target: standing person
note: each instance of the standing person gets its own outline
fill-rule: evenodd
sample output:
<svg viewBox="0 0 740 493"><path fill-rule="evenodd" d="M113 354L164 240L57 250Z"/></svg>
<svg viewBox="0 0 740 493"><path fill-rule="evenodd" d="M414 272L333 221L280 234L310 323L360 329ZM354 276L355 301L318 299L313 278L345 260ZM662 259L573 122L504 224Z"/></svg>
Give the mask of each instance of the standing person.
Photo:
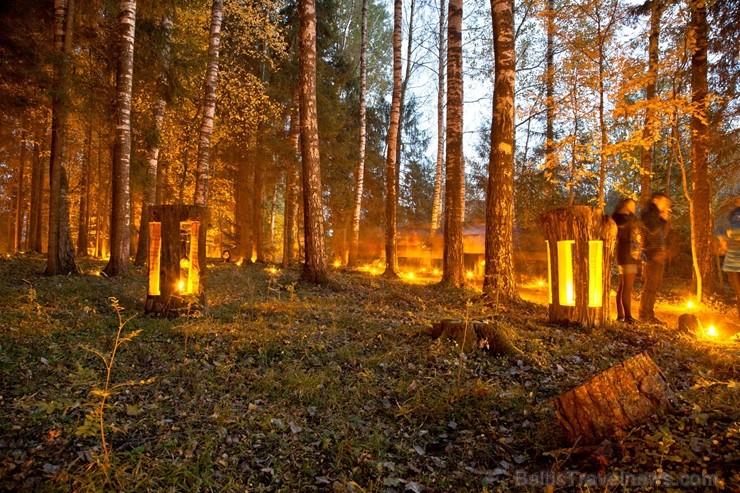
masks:
<svg viewBox="0 0 740 493"><path fill-rule="evenodd" d="M635 214L636 210L636 202L630 198L624 198L617 204L612 217L618 227L616 250L616 257L619 276L619 285L616 296L616 301L618 317L618 321L630 324L636 322L631 313L632 292L640 261L642 237L640 229L640 223Z"/></svg>
<svg viewBox="0 0 740 493"><path fill-rule="evenodd" d="M665 325L665 323L655 317L654 308L658 290L663 280L667 250L667 239L671 209L671 200L667 195L661 192L657 192L652 195L651 199L644 207L641 215L643 244L643 261L642 265L643 287L643 293L640 301L639 318L646 323Z"/></svg>
<svg viewBox="0 0 740 493"><path fill-rule="evenodd" d="M740 195L735 198L735 208L731 213L729 217L730 224L726 232L727 242L727 248L723 262L722 269L727 275L735 293L738 312L738 316L740 319Z"/></svg>

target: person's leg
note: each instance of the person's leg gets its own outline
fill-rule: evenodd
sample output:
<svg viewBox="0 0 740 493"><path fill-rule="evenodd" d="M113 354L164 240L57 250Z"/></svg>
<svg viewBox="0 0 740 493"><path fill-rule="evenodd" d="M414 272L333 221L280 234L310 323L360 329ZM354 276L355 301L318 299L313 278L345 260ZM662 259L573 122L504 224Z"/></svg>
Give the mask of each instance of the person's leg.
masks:
<svg viewBox="0 0 740 493"><path fill-rule="evenodd" d="M624 288L625 280L625 275L620 273L619 278L619 283L616 295L617 316L617 320L625 320L625 313L623 299Z"/></svg>
<svg viewBox="0 0 740 493"><path fill-rule="evenodd" d="M663 278L664 270L664 264L657 262L649 261L643 263L643 293L641 298L639 311L640 319L648 322L655 318L654 311L654 307L657 296L657 292Z"/></svg>
<svg viewBox="0 0 740 493"><path fill-rule="evenodd" d="M740 272L727 272L730 282L734 290L736 298L736 302L738 311L738 315L740 319Z"/></svg>
<svg viewBox="0 0 740 493"><path fill-rule="evenodd" d="M631 308L632 294L636 273L632 272L624 273L622 282L620 283L620 287L622 290L622 302L624 317L627 322L634 320L631 314Z"/></svg>

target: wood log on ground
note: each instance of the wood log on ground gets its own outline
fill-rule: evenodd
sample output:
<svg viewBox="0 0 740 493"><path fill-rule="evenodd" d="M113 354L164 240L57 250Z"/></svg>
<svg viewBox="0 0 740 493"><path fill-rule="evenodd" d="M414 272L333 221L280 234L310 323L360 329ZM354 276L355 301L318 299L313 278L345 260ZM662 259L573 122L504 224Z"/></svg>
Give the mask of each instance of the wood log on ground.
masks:
<svg viewBox="0 0 740 493"><path fill-rule="evenodd" d="M549 272L550 289L549 322L561 324L575 324L587 327L603 324L609 319L610 296L611 264L614 253L617 229L613 220L600 209L584 206L576 206L544 212L540 217L549 253ZM559 258L559 242L563 243L562 258ZM572 259L564 256L572 251ZM561 268L570 272L560 272Z"/></svg>
<svg viewBox="0 0 740 493"><path fill-rule="evenodd" d="M663 414L672 410L675 397L660 369L646 353L641 353L604 371L578 387L567 392L556 398L554 402L557 418L567 433L571 443L586 444L594 444L606 439L617 437L622 433L647 420L650 416Z"/></svg>
<svg viewBox="0 0 740 493"><path fill-rule="evenodd" d="M498 355L509 356L518 356L524 354L512 341L512 336L504 325L497 321L486 322L482 321L467 322L459 320L445 319L431 325L430 335L435 339L440 338L454 341L461 347L464 352L469 352L475 349L482 349Z"/></svg>

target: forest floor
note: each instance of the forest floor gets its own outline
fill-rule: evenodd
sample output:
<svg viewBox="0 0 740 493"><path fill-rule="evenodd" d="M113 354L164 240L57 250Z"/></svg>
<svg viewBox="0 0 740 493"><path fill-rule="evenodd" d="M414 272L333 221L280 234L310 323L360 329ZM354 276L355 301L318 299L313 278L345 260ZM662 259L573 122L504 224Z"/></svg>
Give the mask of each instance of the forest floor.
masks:
<svg viewBox="0 0 740 493"><path fill-rule="evenodd" d="M0 489L16 491L349 491L359 492L534 491L740 491L740 345L727 329L717 338L678 333L674 326L608 324L594 329L548 325L546 307L536 301L539 287L522 285L523 301L506 307L484 299L477 290L451 291L432 285L383 279L366 273L335 270L330 285L319 287L298 283L298 271L219 263L210 264L207 314L168 320L142 315L146 282L142 269L111 280L100 276L101 261L81 260L83 275L43 277L44 259L35 255L0 259ZM554 412L553 399L608 368L644 351L658 364L677 396L675 410L641 424L618 439L590 447L569 445ZM429 337L427 327L442 318L497 321L510 327L514 342L527 357L504 358L481 351L463 352L453 343ZM686 283L666 282L657 315L683 311ZM734 309L715 299L702 308L700 319L716 317L727 328ZM123 341L111 362L111 353L120 323L114 305L123 307ZM105 361L112 363L107 392Z"/></svg>

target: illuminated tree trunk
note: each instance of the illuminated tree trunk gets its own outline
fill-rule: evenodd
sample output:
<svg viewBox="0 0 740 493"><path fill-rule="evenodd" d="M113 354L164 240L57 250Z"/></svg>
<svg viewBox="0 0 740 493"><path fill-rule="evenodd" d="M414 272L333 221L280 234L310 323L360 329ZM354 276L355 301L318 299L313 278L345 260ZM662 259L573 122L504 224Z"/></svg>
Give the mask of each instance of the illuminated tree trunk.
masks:
<svg viewBox="0 0 740 493"><path fill-rule="evenodd" d="M698 280L697 298L701 300L703 289L713 291L714 287L712 240L713 240L711 216L711 194L708 165L708 140L709 136L708 121L708 68L707 57L708 29L706 4L704 0L691 0L690 37L693 41L691 63L691 83L693 112L691 122L691 150L693 197L693 212L694 220L693 227L695 237L696 260L701 274Z"/></svg>
<svg viewBox="0 0 740 493"><path fill-rule="evenodd" d="M67 120L67 94L69 82L69 70L67 58L72 49L72 32L74 13L74 0L55 0L54 40L55 50L59 57L54 69L54 81L55 89L52 93L52 112L50 176L49 223L46 275L66 275L77 271L72 243L69 234L69 224L68 205L66 201L66 172L63 165Z"/></svg>
<svg viewBox="0 0 740 493"><path fill-rule="evenodd" d="M116 276L128 269L130 261L130 223L131 219L130 200L130 185L129 181L131 145L131 110L136 10L136 0L122 0L120 4L119 23L119 50L116 83L116 94L115 139L113 152L111 210L111 222L110 259L103 272L109 276Z"/></svg>
<svg viewBox="0 0 740 493"><path fill-rule="evenodd" d="M290 115L289 138L293 152L289 159L286 160L286 181L284 224L283 267L287 267L293 263L295 251L298 201L298 189L297 162L300 155L300 128L298 120L298 98L297 91L293 101L294 105Z"/></svg>
<svg viewBox="0 0 740 493"><path fill-rule="evenodd" d="M409 14L408 19L408 33L406 63L406 69L402 80L400 101L399 110L399 123L397 131L398 135L397 139L396 154L396 186L397 194L400 189L401 162L402 158L403 139L404 111L406 94L408 85L412 71L411 65L413 49L413 26L415 10L415 0L410 0Z"/></svg>
<svg viewBox="0 0 740 493"><path fill-rule="evenodd" d="M299 0L300 20L300 45L299 68L301 138L301 151L303 174L305 262L302 277L309 282L320 283L328 280L325 254L322 194L316 96L316 0Z"/></svg>
<svg viewBox="0 0 740 493"><path fill-rule="evenodd" d="M216 106L216 93L218 81L220 36L223 13L223 0L213 0L212 4L209 45L209 63L205 83L205 93L203 105L203 116L198 144L198 155L194 201L195 205L207 206L207 201L210 176L210 145Z"/></svg>
<svg viewBox="0 0 740 493"><path fill-rule="evenodd" d="M33 146L34 152L33 151L30 200L29 223L29 232L28 236L29 244L29 251L37 253L41 253L42 249L42 220L43 198L44 167L41 162L38 141L38 136L36 136Z"/></svg>
<svg viewBox="0 0 740 493"><path fill-rule="evenodd" d="M358 261L360 223L362 207L362 199L364 188L364 176L366 145L366 86L367 70L366 66L367 36L367 0L362 0L361 41L360 64L359 138L358 163L355 172L355 183L354 206L352 216L350 246L349 250L348 267L357 267Z"/></svg>
<svg viewBox="0 0 740 493"><path fill-rule="evenodd" d="M448 91L446 167L444 230L443 272L441 285L451 287L460 287L465 284L463 246L463 225L464 203L463 185L465 179L463 153L463 90L462 67L462 26L463 4L462 0L449 0L448 33L447 86Z"/></svg>
<svg viewBox="0 0 740 493"><path fill-rule="evenodd" d="M549 322L560 324L576 324L586 327L600 325L609 320L611 265L615 246L617 227L613 220L600 209L583 206L576 206L545 212L540 216L549 253L549 277L550 285Z"/></svg>
<svg viewBox="0 0 740 493"><path fill-rule="evenodd" d="M484 290L487 294L506 299L518 298L515 284L513 263L514 189L514 105L515 63L513 0L493 0L492 9L495 69L492 124L486 211L485 264Z"/></svg>
<svg viewBox="0 0 740 493"><path fill-rule="evenodd" d="M245 156L238 160L234 184L235 198L235 224L236 254L234 258L246 262L251 262L252 254L251 227L251 198L249 186L250 179L253 174L250 167L251 161L251 152L248 148L245 152Z"/></svg>
<svg viewBox="0 0 740 493"><path fill-rule="evenodd" d="M555 96L555 87L554 40L556 32L555 19L555 11L554 0L547 0L546 23L546 56L545 89L546 94L545 109L546 116L545 129L545 167L547 171L547 177L553 184L555 181L558 167L555 151L555 138L554 127L556 103L554 98ZM549 189L552 194L556 191L554 186Z"/></svg>
<svg viewBox="0 0 740 493"><path fill-rule="evenodd" d="M656 84L659 67L659 44L661 16L664 6L662 0L650 0L650 29L648 43L648 77L645 90L646 96L646 103L645 120L642 137L643 141L641 152L641 203L648 203L652 194L652 180L654 149L654 143L656 132L656 112L654 107L657 93Z"/></svg>
<svg viewBox="0 0 740 493"><path fill-rule="evenodd" d="M153 130L154 138L147 152L146 184L144 190L144 194L141 215L139 239L135 264L142 267L146 261L148 246L148 208L156 204L157 192L157 181L161 140L161 136L167 104L166 93L168 85L168 75L171 46L172 31L173 23L167 14L162 20L161 28L165 38L160 60L161 64L159 76L157 82L158 99L154 106L153 117L154 126Z"/></svg>
<svg viewBox="0 0 740 493"><path fill-rule="evenodd" d="M398 141L398 130L401 117L400 113L402 82L401 77L402 68L401 53L402 5L402 0L394 0L393 62L393 88L391 104L390 122L387 137L387 151L385 173L385 187L386 191L385 204L385 217L386 221L385 238L386 267L384 275L393 278L398 277L397 270L397 196L396 161Z"/></svg>
<svg viewBox="0 0 740 493"><path fill-rule="evenodd" d="M431 225L431 236L433 236L440 227L441 223L442 201L442 192L444 164L445 130L444 122L445 112L445 67L446 63L445 52L445 0L440 0L438 52L438 83L437 106L437 141L434 190L433 195Z"/></svg>
<svg viewBox="0 0 740 493"><path fill-rule="evenodd" d="M89 217L90 191L91 183L92 154L92 119L90 118L88 122L86 141L86 148L84 160L84 169L81 177L78 221L77 256L88 256Z"/></svg>
<svg viewBox="0 0 740 493"><path fill-rule="evenodd" d="M24 192L23 194L25 165L27 153L26 131L22 130L20 138L20 148L17 179L17 191L15 209L15 217L14 240L13 251L16 252L20 251L22 247L23 217L23 202Z"/></svg>
<svg viewBox="0 0 740 493"><path fill-rule="evenodd" d="M264 192L262 161L258 161L257 157L263 155L259 141L260 139L255 135L254 141L253 162L253 171L252 210L252 249L255 255L255 260L260 263L264 262L263 234L264 204L264 200L263 196Z"/></svg>

